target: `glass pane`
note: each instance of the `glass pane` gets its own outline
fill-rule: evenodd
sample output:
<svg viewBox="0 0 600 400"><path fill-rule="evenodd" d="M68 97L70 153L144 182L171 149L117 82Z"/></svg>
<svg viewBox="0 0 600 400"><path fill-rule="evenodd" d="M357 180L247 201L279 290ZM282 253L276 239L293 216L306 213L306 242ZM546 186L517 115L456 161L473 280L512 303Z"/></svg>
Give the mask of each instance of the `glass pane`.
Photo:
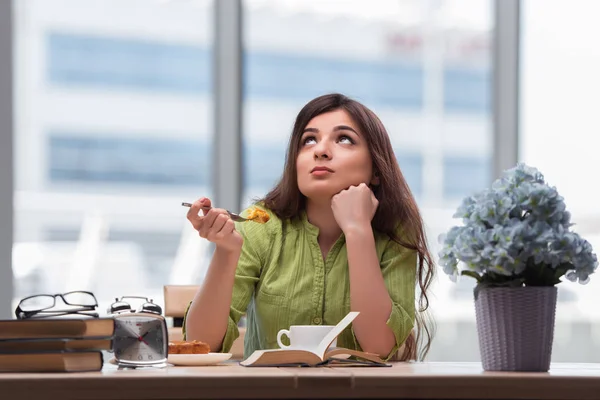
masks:
<svg viewBox="0 0 600 400"><path fill-rule="evenodd" d="M367 2L362 0L332 1L292 1L245 0L244 4L245 92L244 112L245 206L254 198L262 196L276 183L282 171L287 143L296 116L304 104L316 96L331 92L341 92L363 103L379 115L388 130L401 169L418 201L425 220L432 253L438 252L437 236L460 222L451 218L462 197L491 184L492 146L490 124L490 94L491 82L490 51L492 27L491 2L476 0L421 1L417 0ZM433 308L438 324L438 334L429 356L429 360L479 360L474 319L472 282L465 281L456 285L440 273L434 288Z"/></svg>
<svg viewBox="0 0 600 400"><path fill-rule="evenodd" d="M600 186L596 184L595 173L600 124L597 114L597 95L600 91L600 50L596 39L600 34L600 28L596 17L600 11L600 3L594 0L569 1L565 0L523 1L521 47L520 155L520 159L541 171L549 184L556 187L572 216L573 230L589 241L598 256L600 249L600 210L597 199L600 195ZM559 284L554 345L552 355L552 362L600 362L599 322L596 307L600 284L600 276L594 274L586 286L566 281ZM560 26L561 35L554 36L556 26Z"/></svg>
<svg viewBox="0 0 600 400"><path fill-rule="evenodd" d="M102 311L118 296L137 293L162 303L162 286L168 283L188 283L205 263L201 241L188 242L188 238L197 238L185 217L186 211L180 204L210 194L211 140L211 90L212 1L110 0L15 0L16 78L15 191L15 238L14 249L15 299L37 293L59 293L86 289L96 295Z"/></svg>
<svg viewBox="0 0 600 400"><path fill-rule="evenodd" d="M84 292L71 292L63 295L64 302L70 305L83 306L92 306L96 305L96 299L92 294Z"/></svg>
<svg viewBox="0 0 600 400"><path fill-rule="evenodd" d="M55 304L55 300L54 296L44 295L38 295L25 299L19 303L20 308L24 311L35 311L47 309L53 307Z"/></svg>

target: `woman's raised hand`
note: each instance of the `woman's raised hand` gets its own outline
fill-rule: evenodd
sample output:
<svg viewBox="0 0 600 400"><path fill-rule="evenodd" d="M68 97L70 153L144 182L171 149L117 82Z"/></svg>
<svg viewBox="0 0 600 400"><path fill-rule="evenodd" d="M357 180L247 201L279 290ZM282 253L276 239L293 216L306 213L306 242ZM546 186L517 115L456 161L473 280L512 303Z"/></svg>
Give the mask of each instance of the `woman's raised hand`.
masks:
<svg viewBox="0 0 600 400"><path fill-rule="evenodd" d="M239 252L242 246L243 240L241 236L237 231L233 222L225 209L211 208L211 200L207 198L200 198L193 203L187 214L187 218L198 232L200 237L204 238L215 244L218 249L225 250L229 252ZM199 215L201 210L203 215Z"/></svg>
<svg viewBox="0 0 600 400"><path fill-rule="evenodd" d="M332 197L331 205L335 220L346 235L350 230L355 229L362 231L366 229L370 229L372 220L378 207L379 203L372 191L364 182L356 186L351 186Z"/></svg>

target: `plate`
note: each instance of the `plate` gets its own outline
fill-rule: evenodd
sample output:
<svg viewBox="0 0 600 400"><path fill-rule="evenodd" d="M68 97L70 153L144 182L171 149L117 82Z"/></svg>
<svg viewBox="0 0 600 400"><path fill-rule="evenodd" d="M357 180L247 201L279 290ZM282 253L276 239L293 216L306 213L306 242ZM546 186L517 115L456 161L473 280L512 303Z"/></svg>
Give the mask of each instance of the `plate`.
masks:
<svg viewBox="0 0 600 400"><path fill-rule="evenodd" d="M214 365L220 362L226 361L232 357L232 353L210 353L206 354L168 354L168 362L174 365L181 366L195 366Z"/></svg>

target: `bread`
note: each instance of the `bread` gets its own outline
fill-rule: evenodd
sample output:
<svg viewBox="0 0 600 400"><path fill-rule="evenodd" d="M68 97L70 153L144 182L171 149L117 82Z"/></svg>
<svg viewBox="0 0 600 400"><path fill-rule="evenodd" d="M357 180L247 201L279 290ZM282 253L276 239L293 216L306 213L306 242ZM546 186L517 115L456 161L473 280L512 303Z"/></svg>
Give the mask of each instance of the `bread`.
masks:
<svg viewBox="0 0 600 400"><path fill-rule="evenodd" d="M183 341L169 342L168 347L168 354L208 354L210 351L210 347L207 343L195 340L190 342L188 341Z"/></svg>

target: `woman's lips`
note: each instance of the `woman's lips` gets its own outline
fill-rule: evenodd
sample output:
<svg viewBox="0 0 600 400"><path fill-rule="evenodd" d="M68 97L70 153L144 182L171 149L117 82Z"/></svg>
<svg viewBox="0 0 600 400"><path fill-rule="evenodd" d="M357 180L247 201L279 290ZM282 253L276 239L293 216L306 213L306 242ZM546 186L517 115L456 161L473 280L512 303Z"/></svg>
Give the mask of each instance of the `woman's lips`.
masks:
<svg viewBox="0 0 600 400"><path fill-rule="evenodd" d="M333 173L334 171L326 167L316 167L311 170L311 174L317 176L324 176Z"/></svg>

